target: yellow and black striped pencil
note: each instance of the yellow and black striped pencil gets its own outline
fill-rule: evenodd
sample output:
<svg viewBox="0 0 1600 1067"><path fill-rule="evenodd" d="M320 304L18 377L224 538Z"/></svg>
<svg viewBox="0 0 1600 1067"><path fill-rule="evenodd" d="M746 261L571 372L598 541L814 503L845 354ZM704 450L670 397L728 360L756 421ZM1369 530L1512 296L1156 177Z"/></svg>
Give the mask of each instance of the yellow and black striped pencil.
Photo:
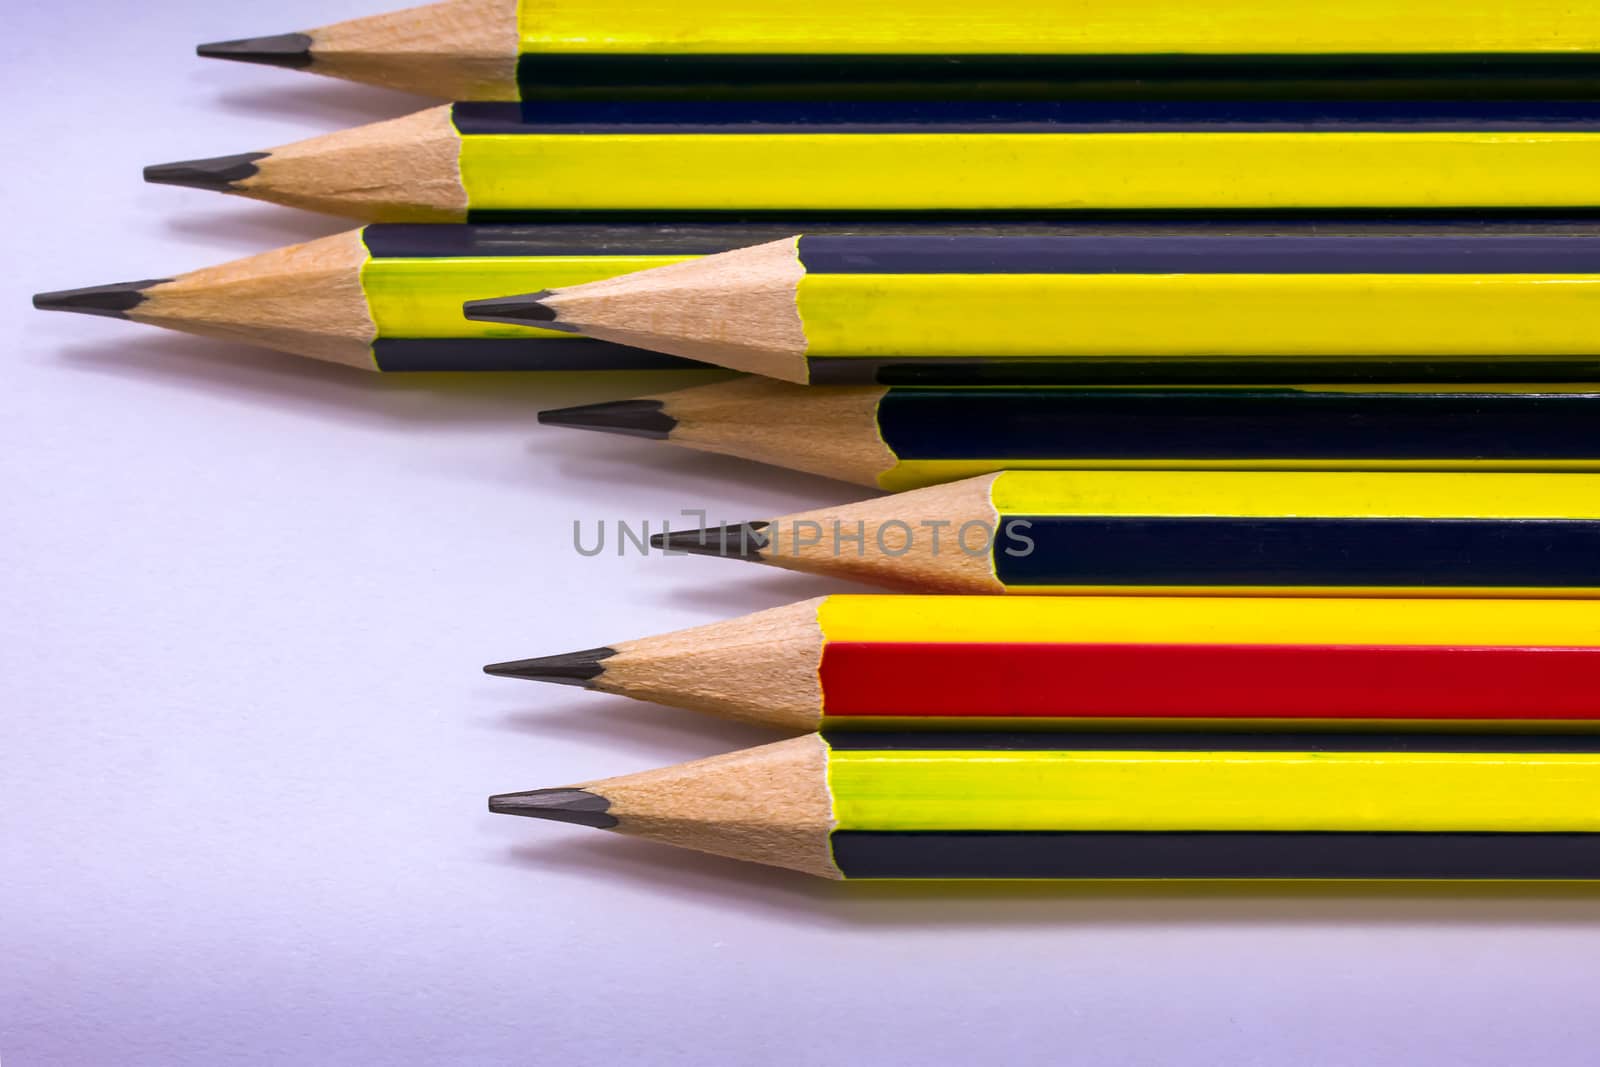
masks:
<svg viewBox="0 0 1600 1067"><path fill-rule="evenodd" d="M587 285L468 303L468 318L565 330L791 381L832 384L871 382L890 368L929 383L959 383L975 374L997 380L1110 362L1194 372L1194 367L1232 366L1239 381L1260 366L1293 364L1302 375L1358 372L1365 366L1429 362L1428 376L1526 360L1543 368L1567 364L1566 378L1592 370L1600 353L1600 335L1593 327L1600 300L1600 241L1579 234L1432 234L1401 236L1163 236L1159 237L799 236Z"/></svg>
<svg viewBox="0 0 1600 1067"><path fill-rule="evenodd" d="M1600 165L1600 102L1097 102L1047 101L946 102L617 104L574 102L537 105L463 103L263 151L149 167L147 181L214 190L369 221L408 222L502 221L550 214L663 212L865 214L1190 210L1586 210L1600 203L1592 177Z"/></svg>
<svg viewBox="0 0 1600 1067"><path fill-rule="evenodd" d="M1543 471L1600 470L1600 384L1340 384L996 386L803 386L755 376L649 396L540 412L540 423L636 437L780 466L892 491L923 487L992 472L1021 469L1274 469Z"/></svg>
<svg viewBox="0 0 1600 1067"><path fill-rule="evenodd" d="M306 31L201 45L201 56L274 65L458 100L531 100L577 95L622 97L825 96L856 100L882 96L1022 98L1028 96L1254 94L1285 98L1369 93L1395 97L1526 94L1558 99L1596 92L1600 10L1590 3L1529 2L1516 7L1426 0L1399 7L1361 0L1311 13L1286 5L1138 0L1113 6L1062 8L1010 0L977 8L952 0L865 6L834 0L778 11L752 0L537 0L452 0Z"/></svg>
<svg viewBox="0 0 1600 1067"><path fill-rule="evenodd" d="M832 879L1094 878L1101 879L1600 879L1600 819L1592 800L1600 786L1600 736L1280 736L838 734L806 736L682 765L573 786L499 795L488 801L493 812L578 824Z"/></svg>
<svg viewBox="0 0 1600 1067"><path fill-rule="evenodd" d="M1600 475L1575 473L1115 470L1005 471L854 504L700 530L655 534L653 544L682 553L723 556L917 592L985 594L1183 593L1400 596L1600 596Z"/></svg>

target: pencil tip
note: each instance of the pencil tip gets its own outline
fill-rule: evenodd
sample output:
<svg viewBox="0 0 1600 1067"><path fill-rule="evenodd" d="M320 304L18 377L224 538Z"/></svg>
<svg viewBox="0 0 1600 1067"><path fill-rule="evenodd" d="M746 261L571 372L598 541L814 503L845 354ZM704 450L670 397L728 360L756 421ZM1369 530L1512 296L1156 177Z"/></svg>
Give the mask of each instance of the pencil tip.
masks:
<svg viewBox="0 0 1600 1067"><path fill-rule="evenodd" d="M697 530L673 531L652 536L650 543L653 548L674 552L739 559L749 561L763 561L762 551L768 546L769 538L764 532L769 525L767 521L753 521Z"/></svg>
<svg viewBox="0 0 1600 1067"><path fill-rule="evenodd" d="M227 156L148 166L143 171L145 181L150 183L188 187L223 192L232 191L234 184L258 174L257 162L268 157L270 153L253 152Z"/></svg>
<svg viewBox="0 0 1600 1067"><path fill-rule="evenodd" d="M565 332L579 332L572 327L557 321L558 312L541 301L553 295L552 290L544 290L534 293L507 297L482 299L465 302L462 315L470 321L476 321L538 327L544 329Z"/></svg>
<svg viewBox="0 0 1600 1067"><path fill-rule="evenodd" d="M618 819L608 813L610 804L606 797L577 788L555 788L491 796L487 804L492 813L530 817L599 828L609 828L617 825Z"/></svg>
<svg viewBox="0 0 1600 1067"><path fill-rule="evenodd" d="M622 435L660 440L666 439L677 425L677 420L665 412L663 403L658 400L635 399L600 403L543 411L538 414L538 423L545 425L586 429Z"/></svg>
<svg viewBox="0 0 1600 1067"><path fill-rule="evenodd" d="M488 665L484 669L485 673L496 676L522 679L591 688L590 682L604 672L603 661L615 655L615 649L603 647L578 652Z"/></svg>
<svg viewBox="0 0 1600 1067"><path fill-rule="evenodd" d="M303 32L274 35L202 44L195 49L198 56L295 69L302 69L312 64L312 38Z"/></svg>
<svg viewBox="0 0 1600 1067"><path fill-rule="evenodd" d="M146 280L35 294L32 299L33 306L40 310L70 312L122 319L128 318L127 312L140 305L145 299L142 291L170 279L150 279Z"/></svg>

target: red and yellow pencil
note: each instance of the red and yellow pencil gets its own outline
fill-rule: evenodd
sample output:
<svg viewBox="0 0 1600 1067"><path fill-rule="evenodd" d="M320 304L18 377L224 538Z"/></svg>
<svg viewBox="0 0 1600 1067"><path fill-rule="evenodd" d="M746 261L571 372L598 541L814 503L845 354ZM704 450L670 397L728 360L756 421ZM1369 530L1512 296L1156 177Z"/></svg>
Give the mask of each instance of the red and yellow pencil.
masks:
<svg viewBox="0 0 1600 1067"><path fill-rule="evenodd" d="M1435 728L1587 726L1600 723L1600 602L1574 599L1478 600L1202 597L939 597L838 595L671 634L564 655L493 665L492 674L573 685L792 729L893 724L1060 727L1117 725L1226 726L1420 725Z"/></svg>

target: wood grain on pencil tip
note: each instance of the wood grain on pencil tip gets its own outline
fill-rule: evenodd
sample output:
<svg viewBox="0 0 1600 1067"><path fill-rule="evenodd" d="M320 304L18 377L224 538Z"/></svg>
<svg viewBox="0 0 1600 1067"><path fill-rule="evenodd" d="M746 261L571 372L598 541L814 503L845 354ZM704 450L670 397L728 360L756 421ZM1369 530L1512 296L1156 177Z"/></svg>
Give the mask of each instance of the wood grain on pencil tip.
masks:
<svg viewBox="0 0 1600 1067"><path fill-rule="evenodd" d="M41 294L34 298L37 308L113 317L217 339L259 345L366 370L374 370L373 345L378 332L361 283L361 270L368 257L359 231L332 236L170 278Z"/></svg>
<svg viewBox="0 0 1600 1067"><path fill-rule="evenodd" d="M373 222L464 222L469 202L462 184L460 159L461 139L452 122L450 108L444 106L259 152L157 165L146 168L146 181L218 191L323 213L349 216Z"/></svg>
<svg viewBox="0 0 1600 1067"><path fill-rule="evenodd" d="M294 69L453 100L516 100L518 55L517 0L451 0L441 3L338 23L312 30L202 44L196 48L199 56Z"/></svg>

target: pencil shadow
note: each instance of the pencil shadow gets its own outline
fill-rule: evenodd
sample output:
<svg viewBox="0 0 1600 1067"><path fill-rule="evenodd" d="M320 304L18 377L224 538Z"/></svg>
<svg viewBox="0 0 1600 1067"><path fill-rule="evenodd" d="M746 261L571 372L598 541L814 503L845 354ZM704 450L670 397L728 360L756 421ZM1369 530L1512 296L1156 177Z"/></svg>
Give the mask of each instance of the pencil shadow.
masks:
<svg viewBox="0 0 1600 1067"><path fill-rule="evenodd" d="M125 378L141 387L178 388L221 399L272 406L323 417L381 425L506 427L535 432L540 408L579 403L602 387L619 396L661 390L672 372L609 372L604 386L591 375L539 373L439 373L382 375L246 346L129 326L128 340L56 345L56 354L62 366L73 371Z"/></svg>
<svg viewBox="0 0 1600 1067"><path fill-rule="evenodd" d="M727 568L727 572L706 570L703 584L661 590L657 601L677 607L687 606L712 613L717 618L732 617L822 596L850 593L870 593L878 591L873 587L840 580L798 574L738 561L699 557L683 560L673 557L666 564L712 568Z"/></svg>
<svg viewBox="0 0 1600 1067"><path fill-rule="evenodd" d="M258 203L235 197L222 198L193 193L201 202L182 213L167 214L163 224L169 236L188 241L201 240L246 254L251 254L284 245L303 243L355 228L356 224L350 220ZM213 265L212 261L184 266L190 269Z"/></svg>
<svg viewBox="0 0 1600 1067"><path fill-rule="evenodd" d="M810 928L820 923L851 928L958 927L976 929L1166 924L1228 924L1285 927L1334 924L1584 926L1600 923L1600 886L1576 883L1468 883L1026 882L834 882L635 840L569 833L558 842L512 846L504 861L549 876L577 877L721 911L731 908Z"/></svg>
<svg viewBox="0 0 1600 1067"><path fill-rule="evenodd" d="M500 728L547 738L602 742L611 751L626 754L636 750L640 759L651 765L665 765L774 742L792 735L751 724L735 722L688 710L644 703L606 694L587 693L587 699L553 700L535 710L520 710L504 714L494 723Z"/></svg>
<svg viewBox="0 0 1600 1067"><path fill-rule="evenodd" d="M875 495L871 489L842 481L744 459L648 442L613 439L608 445L564 461L562 471L592 484L637 484L642 479L684 490L699 482L731 490L780 494L800 502L785 509L801 510L824 503L845 503ZM708 515L707 522L742 521L757 516L746 514L734 516Z"/></svg>
<svg viewBox="0 0 1600 1067"><path fill-rule="evenodd" d="M303 73L285 71L282 85L237 87L237 75L230 80L225 69L217 71L195 71L195 80L206 90L217 89L211 101L213 107L224 113L242 117L254 116L325 126L329 129L366 124L399 117L446 103L434 98L328 78L309 77Z"/></svg>

